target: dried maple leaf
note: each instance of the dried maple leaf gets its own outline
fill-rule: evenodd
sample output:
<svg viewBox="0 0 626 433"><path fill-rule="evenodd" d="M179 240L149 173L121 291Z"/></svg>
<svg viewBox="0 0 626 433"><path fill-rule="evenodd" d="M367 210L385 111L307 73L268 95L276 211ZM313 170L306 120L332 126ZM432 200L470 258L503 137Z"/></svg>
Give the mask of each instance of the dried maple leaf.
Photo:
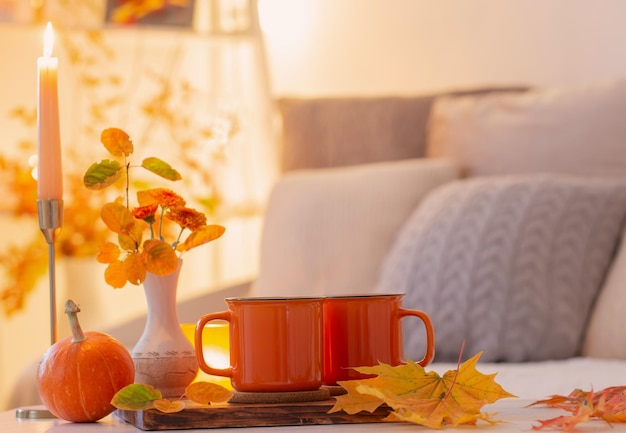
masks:
<svg viewBox="0 0 626 433"><path fill-rule="evenodd" d="M545 420L538 420L539 425L533 427L534 431L546 428L561 429L565 431L571 431L577 424L595 419L603 420L609 423L618 422L622 423L626 422L626 385L617 387L609 387L597 392L575 389L568 396L554 395L547 399L536 401L528 406L542 405L553 408L558 408L568 412L572 415L563 415Z"/></svg>
<svg viewBox="0 0 626 433"><path fill-rule="evenodd" d="M427 372L418 364L409 360L405 365L393 366L382 363L376 366L354 368L360 373L377 375L373 378L338 382L347 390L347 394L337 397L335 404L329 413L341 410L353 414L363 410L372 412L384 402L394 410L386 420L393 421L406 421L438 429L448 425L474 424L479 420L491 423L498 422L492 419L493 414L482 413L481 409L485 404L492 403L502 398L515 397L494 381L495 374L485 375L476 370L476 364L482 352L465 362L456 370L448 371L442 376L435 372Z"/></svg>

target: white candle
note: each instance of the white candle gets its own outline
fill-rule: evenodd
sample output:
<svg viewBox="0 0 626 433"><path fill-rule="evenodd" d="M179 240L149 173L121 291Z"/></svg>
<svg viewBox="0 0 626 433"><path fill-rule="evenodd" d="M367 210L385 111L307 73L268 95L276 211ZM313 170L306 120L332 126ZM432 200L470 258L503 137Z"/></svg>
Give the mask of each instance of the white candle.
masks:
<svg viewBox="0 0 626 433"><path fill-rule="evenodd" d="M44 56L37 59L38 73L38 129L39 137L38 160L38 198L42 200L51 199L62 200L62 172L58 101L57 78L58 58L52 57L53 37L52 25L48 23L44 35Z"/></svg>

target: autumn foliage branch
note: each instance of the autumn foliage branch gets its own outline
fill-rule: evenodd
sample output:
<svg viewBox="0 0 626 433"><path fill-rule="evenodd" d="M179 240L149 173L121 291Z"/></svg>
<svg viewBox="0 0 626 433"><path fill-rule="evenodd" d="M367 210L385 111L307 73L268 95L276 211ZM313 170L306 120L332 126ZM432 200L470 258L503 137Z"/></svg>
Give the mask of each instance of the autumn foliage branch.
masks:
<svg viewBox="0 0 626 433"><path fill-rule="evenodd" d="M101 218L110 231L117 235L118 244L108 241L101 246L97 260L108 265L105 274L105 282L115 288L121 288L128 282L137 285L143 282L148 271L157 275L166 275L176 271L180 254L221 237L225 230L221 225L207 224L206 216L201 212L186 206L186 201L174 191L164 188L156 188L137 191L138 206L131 207L130 202L129 173L131 168L142 168L168 181L177 181L182 179L181 174L166 162L156 157L145 158L139 166L132 166L129 160L134 151L134 145L127 133L117 128L108 128L101 133L101 142L113 158L94 163L85 172L83 183L88 189L100 190L120 182L125 182L125 197L119 197L115 201L104 204L101 210ZM166 241L164 226L169 222L179 226L179 230L171 242ZM191 232L186 239L182 240L184 230ZM149 237L144 239L145 230L148 229Z"/></svg>

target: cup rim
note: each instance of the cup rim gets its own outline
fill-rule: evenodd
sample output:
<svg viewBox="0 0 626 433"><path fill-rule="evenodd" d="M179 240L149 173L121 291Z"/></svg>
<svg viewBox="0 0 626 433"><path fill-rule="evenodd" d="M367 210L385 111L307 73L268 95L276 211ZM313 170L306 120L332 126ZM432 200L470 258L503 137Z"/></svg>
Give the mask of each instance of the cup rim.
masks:
<svg viewBox="0 0 626 433"><path fill-rule="evenodd" d="M323 299L344 299L365 298L373 298L388 297L392 297L405 296L405 293L362 293L360 294L348 294L328 295Z"/></svg>
<svg viewBox="0 0 626 433"><path fill-rule="evenodd" d="M225 298L225 301L257 302L274 301L320 301L324 299L324 297L318 296L296 296L292 297L286 296L264 296L260 297L248 296L241 297L229 297Z"/></svg>

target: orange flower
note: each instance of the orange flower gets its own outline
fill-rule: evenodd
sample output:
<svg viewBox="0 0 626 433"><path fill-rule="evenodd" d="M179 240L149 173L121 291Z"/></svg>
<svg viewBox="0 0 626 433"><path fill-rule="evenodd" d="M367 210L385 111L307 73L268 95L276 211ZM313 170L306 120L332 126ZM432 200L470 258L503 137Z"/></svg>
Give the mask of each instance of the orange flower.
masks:
<svg viewBox="0 0 626 433"><path fill-rule="evenodd" d="M140 204L145 205L156 203L164 208L172 208L181 206L185 206L186 202L182 197L170 189L164 188L156 188L139 192L138 197Z"/></svg>
<svg viewBox="0 0 626 433"><path fill-rule="evenodd" d="M158 204L155 203L137 207L132 210L132 215L137 219L143 220L149 223L153 223L155 220L155 215L158 208Z"/></svg>
<svg viewBox="0 0 626 433"><path fill-rule="evenodd" d="M176 207L168 210L165 217L183 227L189 229L193 232L207 225L207 219L204 214L193 209L185 207Z"/></svg>

